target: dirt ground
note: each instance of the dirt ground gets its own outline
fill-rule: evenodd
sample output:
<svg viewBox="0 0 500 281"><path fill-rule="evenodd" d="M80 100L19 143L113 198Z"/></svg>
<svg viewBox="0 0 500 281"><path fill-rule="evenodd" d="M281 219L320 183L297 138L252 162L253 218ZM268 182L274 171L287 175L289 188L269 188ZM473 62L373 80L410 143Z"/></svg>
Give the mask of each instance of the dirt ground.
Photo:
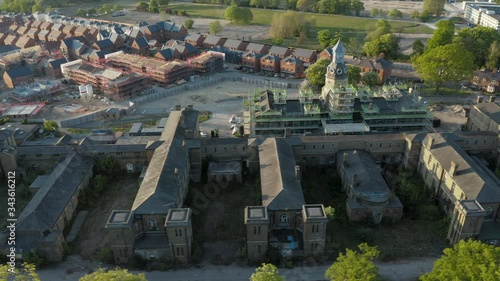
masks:
<svg viewBox="0 0 500 281"><path fill-rule="evenodd" d="M134 199L137 193L139 185L138 184L137 175L133 176L126 176L119 179L109 186L109 190L102 196L92 209L90 209L86 219L83 224L80 233L78 234L77 239L72 247L72 252L78 254L87 259L95 259L101 249L109 247L116 236L111 236L105 229L106 222L112 210L127 210L131 208Z"/></svg>
<svg viewBox="0 0 500 281"><path fill-rule="evenodd" d="M432 112L435 117L441 119L441 123L440 127L436 128L437 131L449 132L453 132L460 131L462 125L466 124L467 118L463 116L462 109L463 107L459 105L451 105L449 106L444 106L442 110L437 110Z"/></svg>
<svg viewBox="0 0 500 281"><path fill-rule="evenodd" d="M406 15L411 14L414 10L423 11L423 2L403 1L391 1L369 0L364 0L365 13L370 15L370 11L375 8L377 9L381 9L387 12L393 9L398 9Z"/></svg>

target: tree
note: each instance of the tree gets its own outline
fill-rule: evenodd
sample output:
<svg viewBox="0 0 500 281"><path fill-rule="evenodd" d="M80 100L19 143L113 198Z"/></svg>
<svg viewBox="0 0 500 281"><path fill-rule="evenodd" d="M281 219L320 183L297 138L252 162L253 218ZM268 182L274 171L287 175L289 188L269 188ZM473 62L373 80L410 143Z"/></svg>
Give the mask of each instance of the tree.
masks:
<svg viewBox="0 0 500 281"><path fill-rule="evenodd" d="M269 264L263 263L260 267L256 268L256 272L252 274L250 278L250 281L285 281L285 280L284 276L280 275L279 276L278 269L273 264Z"/></svg>
<svg viewBox="0 0 500 281"><path fill-rule="evenodd" d="M57 131L58 127L57 121L44 119L44 129L49 132L53 132Z"/></svg>
<svg viewBox="0 0 500 281"><path fill-rule="evenodd" d="M394 19L399 19L403 18L403 14L400 10L396 9L393 9L389 11L388 16Z"/></svg>
<svg viewBox="0 0 500 281"><path fill-rule="evenodd" d="M410 15L411 18L415 20L419 19L420 17L420 12L418 10L414 10Z"/></svg>
<svg viewBox="0 0 500 281"><path fill-rule="evenodd" d="M147 281L147 280L144 274L136 274L130 273L125 269L117 268L113 270L107 270L102 268L90 274L84 276L78 281L106 281L110 280L137 281Z"/></svg>
<svg viewBox="0 0 500 281"><path fill-rule="evenodd" d="M415 61L414 66L417 72L426 84L436 86L436 92L439 92L439 88L443 83L451 81L458 81L469 78L475 68L473 55L468 51L464 49L459 45L455 44L447 44L449 45L440 46L430 50L429 49Z"/></svg>
<svg viewBox="0 0 500 281"><path fill-rule="evenodd" d="M477 26L476 28L465 28L459 31L457 35L453 39L453 43L459 44L465 49L471 52L474 56L474 62L477 68L481 68L485 66L489 55L489 49L494 41L500 40L500 35L495 29L481 26Z"/></svg>
<svg viewBox="0 0 500 281"><path fill-rule="evenodd" d="M78 17L85 17L87 13L86 12L84 9L81 8L77 10L76 15Z"/></svg>
<svg viewBox="0 0 500 281"><path fill-rule="evenodd" d="M278 39L281 40L285 38L296 37L300 36L300 32L305 32L306 35L314 28L315 22L314 20L306 20L306 19L303 13L298 13L294 11L289 11L282 13L274 13L273 17L269 31L271 36L274 40Z"/></svg>
<svg viewBox="0 0 500 281"><path fill-rule="evenodd" d="M0 264L0 280L24 281L40 281L39 275L35 272L36 268L33 264L25 263L20 267L16 266L14 270L13 278L9 277L13 274L10 270L10 266L6 264Z"/></svg>
<svg viewBox="0 0 500 281"><path fill-rule="evenodd" d="M216 20L211 22L210 21L209 28L210 34L216 35L222 31L222 26L220 22L221 21Z"/></svg>
<svg viewBox="0 0 500 281"><path fill-rule="evenodd" d="M184 25L187 29L191 29L194 23L194 20L190 18L189 18L185 20Z"/></svg>
<svg viewBox="0 0 500 281"><path fill-rule="evenodd" d="M317 37L319 42L322 47L322 48L326 48L329 46L332 39L331 32L328 30L324 29L319 31L318 32Z"/></svg>
<svg viewBox="0 0 500 281"><path fill-rule="evenodd" d="M107 12L108 14L112 12L112 7L108 4L103 4L103 5L102 7L106 14Z"/></svg>
<svg viewBox="0 0 500 281"><path fill-rule="evenodd" d="M497 40L492 43L489 49L489 53L486 65L487 65L488 68L499 68L500 66L500 41Z"/></svg>
<svg viewBox="0 0 500 281"><path fill-rule="evenodd" d="M87 10L87 14L92 15L96 14L97 12L95 8L90 8Z"/></svg>
<svg viewBox="0 0 500 281"><path fill-rule="evenodd" d="M163 6L161 7L167 6L170 2L170 0L158 0L158 2L159 6Z"/></svg>
<svg viewBox="0 0 500 281"><path fill-rule="evenodd" d="M373 17L375 17L379 15L379 12L380 10L376 8L372 8L370 12L370 16Z"/></svg>
<svg viewBox="0 0 500 281"><path fill-rule="evenodd" d="M287 9L292 10L296 10L297 8L297 0L287 0Z"/></svg>
<svg viewBox="0 0 500 281"><path fill-rule="evenodd" d="M358 37L351 37L347 45L347 52L356 57L360 56L363 50L363 44L362 39L361 39Z"/></svg>
<svg viewBox="0 0 500 281"><path fill-rule="evenodd" d="M117 4L116 3L113 7L113 11L116 12L121 10L122 8Z"/></svg>
<svg viewBox="0 0 500 281"><path fill-rule="evenodd" d="M437 16L441 15L444 10L445 0L424 0L423 7L424 5L423 10L427 12L431 15L433 15Z"/></svg>
<svg viewBox="0 0 500 281"><path fill-rule="evenodd" d="M318 2L318 0L298 0L296 6L299 11L311 11L314 9Z"/></svg>
<svg viewBox="0 0 500 281"><path fill-rule="evenodd" d="M313 64L306 70L306 76L312 84L320 87L324 86L325 80L326 69L329 64L330 64L330 60L328 59L323 58L318 60Z"/></svg>
<svg viewBox="0 0 500 281"><path fill-rule="evenodd" d="M435 262L432 271L421 276L419 280L424 281L453 280L471 280L492 281L499 280L500 276L500 247L485 244L479 241L473 240L466 241L462 240L452 248L445 249L442 257Z"/></svg>
<svg viewBox="0 0 500 281"><path fill-rule="evenodd" d="M333 221L335 217L335 208L331 207L333 206L329 206L325 208L325 213L329 221Z"/></svg>
<svg viewBox="0 0 500 281"><path fill-rule="evenodd" d="M137 11L143 12L147 12L149 8L149 6L146 2L140 1L142 2L139 2L136 8Z"/></svg>
<svg viewBox="0 0 500 281"><path fill-rule="evenodd" d="M352 10L354 11L356 16L360 16L360 12L365 10L364 3L359 0L352 0L351 3Z"/></svg>
<svg viewBox="0 0 500 281"><path fill-rule="evenodd" d="M37 2L32 8L32 13L39 12L45 12L45 8L46 9L44 6Z"/></svg>
<svg viewBox="0 0 500 281"><path fill-rule="evenodd" d="M105 176L109 178L116 178L122 171L121 165L120 164L116 159L111 156L105 156L97 159L97 161L96 161L93 169L95 174Z"/></svg>
<svg viewBox="0 0 500 281"><path fill-rule="evenodd" d="M361 79L361 70L360 68L356 66L348 65L348 84L353 86L355 87L360 83Z"/></svg>
<svg viewBox="0 0 500 281"><path fill-rule="evenodd" d="M354 251L347 248L345 254L341 253L337 259L327 270L324 276L331 281L342 281L346 280L353 281L376 281L378 270L373 261L380 254L376 247L370 247L365 243L358 245L359 251Z"/></svg>
<svg viewBox="0 0 500 281"><path fill-rule="evenodd" d="M394 60L398 58L399 54L399 38L392 34L386 34L372 41L365 43L363 48L365 52L368 56L374 57L378 57L382 52L386 58L390 60Z"/></svg>
<svg viewBox="0 0 500 281"><path fill-rule="evenodd" d="M416 39L412 45L412 56L419 56L423 54L425 50L425 46L424 45L420 39Z"/></svg>
<svg viewBox="0 0 500 281"><path fill-rule="evenodd" d="M347 37L341 31L337 31L333 36L330 42L330 46L335 46L339 40L342 40L343 42L347 42Z"/></svg>
<svg viewBox="0 0 500 281"><path fill-rule="evenodd" d="M389 34L390 32L391 26L387 20L383 19L377 21L375 30L374 30L367 34L366 38L366 42L372 41L382 36L382 35Z"/></svg>
<svg viewBox="0 0 500 281"><path fill-rule="evenodd" d="M365 74L362 79L364 84L371 88L375 86L380 82L378 74L374 72L369 72Z"/></svg>
<svg viewBox="0 0 500 281"><path fill-rule="evenodd" d="M226 20L228 20L232 22L232 23L243 24L249 24L253 19L253 15L250 9L248 8L243 7L239 7L234 1L233 4L232 4L226 8L224 16Z"/></svg>
<svg viewBox="0 0 500 281"><path fill-rule="evenodd" d="M152 13L158 13L159 11L159 5L157 0L150 0L149 5L148 11Z"/></svg>
<svg viewBox="0 0 500 281"><path fill-rule="evenodd" d="M427 44L428 48L428 49L432 49L436 47L446 45L452 43L453 38L455 30L455 27L453 22L449 20L442 20L444 21L439 21L436 25L437 28L434 32L433 36L429 39Z"/></svg>

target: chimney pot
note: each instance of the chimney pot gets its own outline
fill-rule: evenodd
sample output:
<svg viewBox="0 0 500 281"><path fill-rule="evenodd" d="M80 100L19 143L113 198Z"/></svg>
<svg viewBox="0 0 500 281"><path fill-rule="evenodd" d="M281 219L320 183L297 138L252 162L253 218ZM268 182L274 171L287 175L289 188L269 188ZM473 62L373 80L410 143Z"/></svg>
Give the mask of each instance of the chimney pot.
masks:
<svg viewBox="0 0 500 281"><path fill-rule="evenodd" d="M302 179L301 178L301 170L299 165L296 165L295 168L295 175L298 180Z"/></svg>
<svg viewBox="0 0 500 281"><path fill-rule="evenodd" d="M449 172L451 175L452 176L456 175L457 169L458 171L458 165L459 167L458 163L457 163L453 161L451 161L450 171Z"/></svg>
<svg viewBox="0 0 500 281"><path fill-rule="evenodd" d="M433 146L435 141L433 137L430 137L428 141L428 148L431 149L432 149Z"/></svg>

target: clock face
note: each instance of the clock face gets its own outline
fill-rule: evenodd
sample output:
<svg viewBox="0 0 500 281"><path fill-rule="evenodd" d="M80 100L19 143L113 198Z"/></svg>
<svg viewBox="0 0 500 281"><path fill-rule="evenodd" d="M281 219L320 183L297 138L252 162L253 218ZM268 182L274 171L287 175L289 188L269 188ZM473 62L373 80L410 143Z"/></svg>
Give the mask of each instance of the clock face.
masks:
<svg viewBox="0 0 500 281"><path fill-rule="evenodd" d="M337 69L337 74L339 74L339 75L343 73L343 70L341 69Z"/></svg>
<svg viewBox="0 0 500 281"><path fill-rule="evenodd" d="M329 68L330 73L334 73L336 71L332 68Z"/></svg>

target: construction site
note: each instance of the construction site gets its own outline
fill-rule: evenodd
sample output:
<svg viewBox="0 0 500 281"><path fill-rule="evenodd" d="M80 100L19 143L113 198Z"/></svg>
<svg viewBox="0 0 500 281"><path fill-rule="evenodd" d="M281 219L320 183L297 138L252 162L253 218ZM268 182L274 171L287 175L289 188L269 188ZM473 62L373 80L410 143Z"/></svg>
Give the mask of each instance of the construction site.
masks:
<svg viewBox="0 0 500 281"><path fill-rule="evenodd" d="M212 73L221 72L224 68L224 54L217 52L209 51L198 56L188 60L188 61L193 69L194 70L201 73Z"/></svg>
<svg viewBox="0 0 500 281"><path fill-rule="evenodd" d="M72 82L80 85L85 84L89 84L93 86L96 94L99 94L108 98L111 100L120 101L131 97L141 92L150 86L150 80L149 76L131 71L123 71L96 64L89 63L85 63L81 60L77 60L61 65L63 75Z"/></svg>

